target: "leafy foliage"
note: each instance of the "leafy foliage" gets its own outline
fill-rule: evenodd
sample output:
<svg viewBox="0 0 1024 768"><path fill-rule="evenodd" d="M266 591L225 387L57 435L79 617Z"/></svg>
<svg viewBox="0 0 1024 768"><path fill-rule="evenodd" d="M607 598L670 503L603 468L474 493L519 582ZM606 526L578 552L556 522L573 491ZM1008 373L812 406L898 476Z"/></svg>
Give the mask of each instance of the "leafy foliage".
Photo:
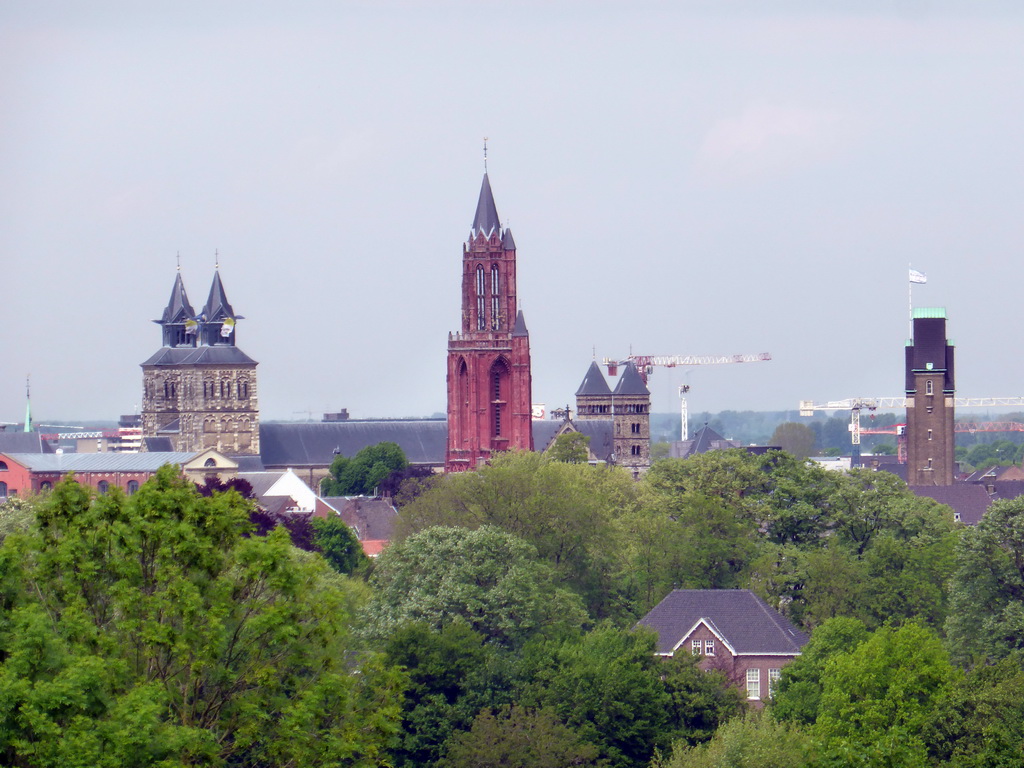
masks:
<svg viewBox="0 0 1024 768"><path fill-rule="evenodd" d="M398 726L401 677L373 654L351 659L347 626L351 602L344 585L316 558L297 557L284 531L247 539L249 506L235 492L204 497L171 467L164 467L130 499L115 491L98 498L70 479L59 483L39 507L37 530L5 539L0 554L0 762L16 766L238 764L255 766L346 761L348 765L377 765Z"/></svg>
<svg viewBox="0 0 1024 768"><path fill-rule="evenodd" d="M652 762L651 768L733 768L737 766L757 766L761 768L801 768L812 765L817 753L815 741L807 731L791 724L780 723L752 711L745 717L732 719L715 732L714 738L707 744L695 746L684 743L676 744L669 758L658 758Z"/></svg>
<svg viewBox="0 0 1024 768"><path fill-rule="evenodd" d="M949 649L955 659L963 663L1004 658L1014 651L1024 649L1024 498L994 502L977 526L964 530L956 554L957 571L954 578L949 616L945 625Z"/></svg>
<svg viewBox="0 0 1024 768"><path fill-rule="evenodd" d="M578 464L587 462L590 437L578 432L569 432L558 436L547 453L553 460L567 463Z"/></svg>
<svg viewBox="0 0 1024 768"><path fill-rule="evenodd" d="M354 531L338 516L332 515L326 518L312 518L311 523L313 530L313 543L331 567L343 574L350 574L368 565L368 559Z"/></svg>
<svg viewBox="0 0 1024 768"><path fill-rule="evenodd" d="M339 455L334 460L330 468L330 475L321 482L321 494L327 496L371 495L385 481L394 474L400 474L406 471L409 465L406 457L400 446L392 442L382 442L375 445L365 447L350 458Z"/></svg>
<svg viewBox="0 0 1024 768"><path fill-rule="evenodd" d="M454 622L463 622L491 641L510 647L518 646L535 633L544 629L554 631L561 627L580 627L587 619L577 595L555 586L551 567L537 557L535 548L511 534L488 525L475 530L447 527L431 528L389 546L379 557L371 579L375 594L368 608L369 633L380 640L408 622L424 622L436 630Z"/></svg>

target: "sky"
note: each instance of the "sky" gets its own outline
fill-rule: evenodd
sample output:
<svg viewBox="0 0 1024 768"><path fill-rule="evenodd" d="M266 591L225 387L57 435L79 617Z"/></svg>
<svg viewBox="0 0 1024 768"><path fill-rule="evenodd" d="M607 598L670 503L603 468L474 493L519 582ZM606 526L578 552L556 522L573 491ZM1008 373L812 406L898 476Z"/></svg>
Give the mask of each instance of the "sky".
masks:
<svg viewBox="0 0 1024 768"><path fill-rule="evenodd" d="M679 385L688 383L690 411L797 409L798 401L901 395L908 316L908 266L927 274L928 283L914 287L914 305L945 307L956 352L958 396L1024 396L1024 357L1016 348L1024 225L1024 6L1014 2L558 1L166 2L7 0L0 5L0 315L0 423L23 419L26 375L31 373L33 413L41 420L112 419L140 408L143 362L162 343L157 319L170 296L178 258L192 305L204 304L217 260L228 297L239 315L237 344L257 361L262 419L308 419L346 407L353 418L427 416L445 410L447 333L459 329L461 261L483 174L482 143L488 136L488 170L499 214L518 245L518 295L531 335L534 401L551 409L570 402L594 356L772 354L771 362L655 370L650 379L654 411L677 411Z"/></svg>

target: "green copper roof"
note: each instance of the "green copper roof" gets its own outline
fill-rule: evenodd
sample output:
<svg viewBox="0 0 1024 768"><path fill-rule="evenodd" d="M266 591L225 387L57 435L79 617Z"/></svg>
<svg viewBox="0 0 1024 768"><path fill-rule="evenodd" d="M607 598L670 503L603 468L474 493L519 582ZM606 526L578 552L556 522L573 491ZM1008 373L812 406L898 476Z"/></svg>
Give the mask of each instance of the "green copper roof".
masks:
<svg viewBox="0 0 1024 768"><path fill-rule="evenodd" d="M938 307L940 308L917 308L912 311L912 319L947 319L945 308Z"/></svg>

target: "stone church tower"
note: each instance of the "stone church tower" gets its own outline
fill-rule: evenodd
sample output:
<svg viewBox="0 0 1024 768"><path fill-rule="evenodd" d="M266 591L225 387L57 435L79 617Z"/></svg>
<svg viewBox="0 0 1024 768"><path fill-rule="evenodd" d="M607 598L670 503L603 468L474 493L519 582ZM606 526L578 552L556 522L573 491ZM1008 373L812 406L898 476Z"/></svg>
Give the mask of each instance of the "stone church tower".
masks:
<svg viewBox="0 0 1024 768"><path fill-rule="evenodd" d="M943 308L918 308L912 314L913 336L906 347L907 453L907 484L913 486L947 486L953 484L955 456L954 406L955 389L954 370L954 348L946 338L946 314Z"/></svg>
<svg viewBox="0 0 1024 768"><path fill-rule="evenodd" d="M190 305L179 270L170 299L161 319L154 321L162 327L162 347L142 364L144 383L142 425L144 438L169 438L173 451L188 452L212 448L229 455L259 453L259 417L257 399L256 363L236 346L236 321L243 318L235 314L226 296L218 269L215 273L207 302L198 315Z"/></svg>
<svg viewBox="0 0 1024 768"><path fill-rule="evenodd" d="M636 477L650 468L650 391L634 363L629 362L619 379L612 395L614 419L614 462L618 465L630 469Z"/></svg>
<svg viewBox="0 0 1024 768"><path fill-rule="evenodd" d="M510 230L501 228L488 177L485 173L468 242L463 246L462 309L461 331L449 334L447 377L448 444L446 454L446 471L470 470L487 461L494 452L510 450L533 450L529 337L523 314L518 308L516 290L516 246Z"/></svg>

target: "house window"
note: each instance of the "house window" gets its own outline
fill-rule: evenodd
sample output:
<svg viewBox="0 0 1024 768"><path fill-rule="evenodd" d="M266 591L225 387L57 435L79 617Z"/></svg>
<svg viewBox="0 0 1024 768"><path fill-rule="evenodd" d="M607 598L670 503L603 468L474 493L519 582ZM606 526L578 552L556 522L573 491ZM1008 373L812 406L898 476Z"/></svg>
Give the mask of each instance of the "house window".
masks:
<svg viewBox="0 0 1024 768"><path fill-rule="evenodd" d="M712 639L704 641L704 656L715 656L715 641Z"/></svg>
<svg viewBox="0 0 1024 768"><path fill-rule="evenodd" d="M40 485L40 491L47 491L52 489L52 483L48 481L43 481Z"/></svg>
<svg viewBox="0 0 1024 768"><path fill-rule="evenodd" d="M138 481L132 480L127 483L127 493L129 496L133 495L139 491L139 485Z"/></svg>
<svg viewBox="0 0 1024 768"><path fill-rule="evenodd" d="M760 699L760 670L756 668L747 669L746 677L747 698L753 700Z"/></svg>
<svg viewBox="0 0 1024 768"><path fill-rule="evenodd" d="M106 494L109 489L109 483L106 481L100 481L97 485L97 489L100 494Z"/></svg>
<svg viewBox="0 0 1024 768"><path fill-rule="evenodd" d="M768 693L769 697L773 697L781 674L781 669L775 668L768 668Z"/></svg>
<svg viewBox="0 0 1024 768"><path fill-rule="evenodd" d="M8 471L8 466L5 462L1 461L0 462L0 471Z"/></svg>
<svg viewBox="0 0 1024 768"><path fill-rule="evenodd" d="M933 380L926 380L926 395L933 395Z"/></svg>
<svg viewBox="0 0 1024 768"><path fill-rule="evenodd" d="M0 499L6 498L8 495L8 487L6 482L0 481Z"/></svg>
<svg viewBox="0 0 1024 768"><path fill-rule="evenodd" d="M696 639L691 641L691 652L695 655L700 655L702 650L702 640Z"/></svg>

